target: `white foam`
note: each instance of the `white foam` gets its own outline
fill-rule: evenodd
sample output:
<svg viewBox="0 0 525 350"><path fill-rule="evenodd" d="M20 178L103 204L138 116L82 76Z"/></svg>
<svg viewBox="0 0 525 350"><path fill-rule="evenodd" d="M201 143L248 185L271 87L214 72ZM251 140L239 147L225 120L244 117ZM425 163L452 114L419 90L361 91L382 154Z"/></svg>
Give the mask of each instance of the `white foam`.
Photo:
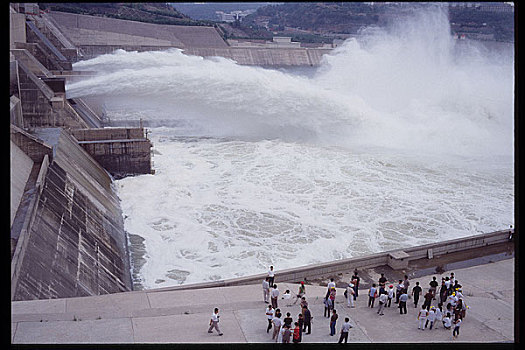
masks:
<svg viewBox="0 0 525 350"><path fill-rule="evenodd" d="M507 228L514 218L513 127L514 78L512 53L493 54L472 44L459 45L452 39L446 13L428 10L385 30L366 31L361 41L350 40L322 60L322 66L311 77L279 71L238 65L228 59L185 56L178 49L161 52L117 52L74 64L75 70L99 71L100 75L67 85L68 97L99 96L112 119L174 120L177 127L152 128L155 174L127 178L117 181L127 230L145 238L146 262L140 272L143 285L148 288L233 277L263 272L271 263L279 269L427 243Z"/></svg>

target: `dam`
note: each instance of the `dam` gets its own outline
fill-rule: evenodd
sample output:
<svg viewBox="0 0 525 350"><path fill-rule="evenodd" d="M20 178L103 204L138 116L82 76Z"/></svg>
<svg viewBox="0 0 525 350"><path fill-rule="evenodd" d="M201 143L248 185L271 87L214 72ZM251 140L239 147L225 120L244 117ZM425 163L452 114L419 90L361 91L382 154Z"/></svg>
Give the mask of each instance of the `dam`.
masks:
<svg viewBox="0 0 525 350"><path fill-rule="evenodd" d="M218 279L214 281L134 291L127 236L121 205L116 189L116 181L133 179L133 175L154 173L151 156L152 143L142 122L134 128L121 121L118 128L89 98L66 98L66 81L89 76L90 72L72 72L72 64L117 49L144 51L178 48L191 55L230 57L241 65L282 66L316 66L326 49L287 48L283 49L232 47L222 42L207 28L200 28L198 33L186 28L177 28L170 32L166 28L140 24L135 27L126 21L92 18L92 25L88 16L54 13L35 15L25 5L11 6L10 90L11 94L11 255L12 343L56 342L194 342L200 338L181 337L171 325L152 333L152 329L168 320L175 320L178 326L191 319L193 327L207 322L208 310L215 302L242 325L265 305L256 298L264 274ZM360 257L279 269L278 282L294 291L299 280L307 280L312 291L309 297L320 298L326 277L340 276L343 283L349 270L358 268L364 276L363 288L374 281L379 271L387 271L392 282L405 273L425 284L429 275L472 268L502 279L501 287L478 294L479 283L468 278L472 272L466 270L460 278L477 299L472 298L475 305L490 304L492 310L503 310L496 324L489 322L490 315L477 311L472 313L474 324L486 327L483 339L477 339L475 329L465 327L466 339L473 341L512 341L514 336L504 329L513 322L512 306L514 243L509 230L481 233L475 230L471 236L407 247L403 241L380 252ZM231 318L223 325L232 331L224 342L265 341L252 330L232 327ZM375 320L362 318L363 325L355 341L385 341L364 324ZM225 302L234 291L241 291L242 306ZM154 218L152 225L160 231L172 223ZM230 214L240 223L247 218L242 210ZM199 162L186 161L180 157L187 169L198 168ZM282 178L291 178L300 190L302 182L285 172ZM219 144L225 151L240 144ZM193 294L191 308L187 309L187 296ZM287 228L289 221L273 218ZM320 310L321 304L317 299L311 303ZM211 216L210 222L218 222L217 217ZM213 160L206 159L202 163L213 164ZM244 226L238 232L247 232Z"/></svg>

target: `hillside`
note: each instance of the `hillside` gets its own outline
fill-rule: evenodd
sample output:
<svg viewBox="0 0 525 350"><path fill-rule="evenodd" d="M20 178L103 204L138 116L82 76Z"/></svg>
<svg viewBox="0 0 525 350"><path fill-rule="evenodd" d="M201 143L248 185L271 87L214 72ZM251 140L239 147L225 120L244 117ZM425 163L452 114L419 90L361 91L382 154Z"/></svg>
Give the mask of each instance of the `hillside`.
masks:
<svg viewBox="0 0 525 350"><path fill-rule="evenodd" d="M323 36L336 37L341 34L345 35L358 33L361 28L374 25L383 27L394 19L408 15L417 7L432 6L436 5L421 3L376 3L342 2L307 2L305 3L289 3L259 7L256 12L248 16L238 25L249 34L256 32L258 36L265 36L264 31L275 34L296 36L300 33L308 33ZM514 14L512 6L504 3L467 3L459 5L448 6L448 10L452 34L465 35L470 38L474 39L504 41L510 42L514 41Z"/></svg>
<svg viewBox="0 0 525 350"><path fill-rule="evenodd" d="M96 2L92 3L38 3L40 9L57 11L81 14L107 17L159 24L184 25L202 25L213 26L212 22L206 21L194 20L179 12L171 6L164 3L100 3Z"/></svg>

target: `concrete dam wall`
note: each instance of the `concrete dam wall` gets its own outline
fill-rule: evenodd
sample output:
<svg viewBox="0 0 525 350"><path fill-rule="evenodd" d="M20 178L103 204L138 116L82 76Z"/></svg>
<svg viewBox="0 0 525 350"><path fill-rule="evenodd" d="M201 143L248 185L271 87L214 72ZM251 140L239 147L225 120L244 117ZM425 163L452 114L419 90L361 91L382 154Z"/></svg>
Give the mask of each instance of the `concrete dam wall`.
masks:
<svg viewBox="0 0 525 350"><path fill-rule="evenodd" d="M105 294L131 290L131 281L127 245L118 198L113 190L111 177L65 130L53 128L36 130L34 140L16 127L12 132L12 141L27 153L31 153L31 148L47 154L44 158L50 160L39 163L38 178L26 206L19 209L25 208L28 214L23 216L26 220L18 223L20 231L12 261L11 295L13 300L44 299Z"/></svg>
<svg viewBox="0 0 525 350"><path fill-rule="evenodd" d="M58 12L52 11L49 16L56 25L81 51L84 59L92 58L99 55L110 53L118 49L123 49L129 51L165 50L171 48L179 48L189 55L196 55L205 57L218 56L231 59L242 65L275 66L283 67L290 66L316 66L320 64L322 55L330 52L332 49L322 48L290 47L243 47L229 46L213 27L166 25L144 23L117 19Z"/></svg>

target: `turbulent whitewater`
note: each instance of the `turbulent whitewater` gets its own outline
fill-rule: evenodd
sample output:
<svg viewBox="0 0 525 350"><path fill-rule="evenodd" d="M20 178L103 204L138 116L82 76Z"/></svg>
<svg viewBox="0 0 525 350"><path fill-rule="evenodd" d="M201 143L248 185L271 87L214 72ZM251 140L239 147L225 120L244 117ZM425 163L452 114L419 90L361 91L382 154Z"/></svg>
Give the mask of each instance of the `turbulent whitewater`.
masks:
<svg viewBox="0 0 525 350"><path fill-rule="evenodd" d="M98 96L111 120L157 120L149 135L154 145L154 175L130 177L117 181L126 228L132 238L134 274L138 285L148 288L229 278L264 272L271 263L279 269L356 256L509 228L514 220L514 65L512 48L494 51L471 42L456 42L451 36L446 14L437 10L421 12L386 29L367 28L358 39L350 39L324 58L319 69L303 72L242 66L224 58L187 56L177 49L159 52L116 52L76 63L73 69L95 71L98 75L67 85L68 97Z"/></svg>

